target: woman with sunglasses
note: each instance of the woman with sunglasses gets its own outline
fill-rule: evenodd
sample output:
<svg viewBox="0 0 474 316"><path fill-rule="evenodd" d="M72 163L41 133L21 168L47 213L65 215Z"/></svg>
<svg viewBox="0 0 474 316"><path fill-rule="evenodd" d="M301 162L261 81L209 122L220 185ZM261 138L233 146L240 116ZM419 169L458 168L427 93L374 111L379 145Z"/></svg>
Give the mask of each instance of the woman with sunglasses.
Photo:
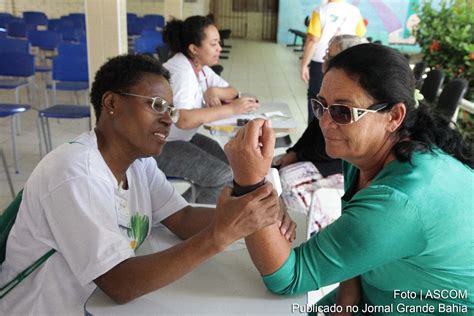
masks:
<svg viewBox="0 0 474 316"><path fill-rule="evenodd" d="M214 204L223 186L232 182L232 174L224 153L219 144L210 138L197 132L198 128L206 123L226 118L231 116L256 110L259 106L257 99L246 97L238 98L238 91L215 73L209 66L217 64L221 50L219 33L216 27L209 18L202 16L192 16L184 20L173 20L167 23L163 31L164 41L175 55L164 64L171 74L171 84L173 91L173 102L180 115L176 123L172 125L167 145L160 156L156 158L159 167L168 176L185 178L192 181L196 190L196 202L201 203ZM189 201L191 189L183 194Z"/></svg>
<svg viewBox="0 0 474 316"><path fill-rule="evenodd" d="M91 97L97 120L96 128L51 151L37 166L26 183L18 215L8 238L5 262L1 265L0 284L2 288L8 281L21 278L20 273L40 258L44 261L40 266L3 297L4 291L0 291L0 315L60 315L83 314L85 301L97 286L115 301L121 304L162 287L178 279L234 241L277 221L278 199L270 184L243 198L231 197L229 188L224 189L215 209L190 206L176 191L156 165L153 156L159 155L167 141L174 111L168 73L154 58L138 55L125 55L112 58L99 69L92 84ZM185 241L164 251L135 257L135 251L149 235L152 228L161 223Z"/></svg>
<svg viewBox="0 0 474 316"><path fill-rule="evenodd" d="M326 152L324 136L319 125L319 119L312 120L296 144L287 150L287 153L275 159L274 166L280 169L280 177L284 189L282 197L288 207L295 210L307 211L311 195L317 185L319 179L324 178L326 183L337 185L341 184L342 163L340 159L329 157ZM336 55L347 48L364 43L368 43L366 39L353 35L346 34L335 36L330 40L328 49L322 67L325 70L329 61ZM306 175L304 179L298 179L297 176L302 174ZM307 181L311 178L312 183Z"/></svg>
<svg viewBox="0 0 474 316"><path fill-rule="evenodd" d="M474 310L474 273L472 267L472 247L474 240L472 225L474 218L472 194L474 182L474 162L472 146L463 140L459 132L448 127L447 119L432 114L426 106L416 107L415 79L405 57L395 50L381 45L361 44L343 51L332 59L329 63L318 98L312 102L313 109L320 122L329 156L342 159L346 194L341 198L342 216L295 249L279 236L277 227L268 227L246 238L247 248L267 287L277 294L296 294L314 290L341 281L339 288L311 307L313 312L324 311L334 313L351 312L346 306L357 306L351 310L377 315L410 313L415 314L434 314L453 311L459 314L471 314ZM256 187L270 164L274 139L272 130L262 121L253 121L240 131L225 149L234 173L235 181L238 185ZM247 164L252 164L251 173ZM260 142L264 146L254 146Z"/></svg>

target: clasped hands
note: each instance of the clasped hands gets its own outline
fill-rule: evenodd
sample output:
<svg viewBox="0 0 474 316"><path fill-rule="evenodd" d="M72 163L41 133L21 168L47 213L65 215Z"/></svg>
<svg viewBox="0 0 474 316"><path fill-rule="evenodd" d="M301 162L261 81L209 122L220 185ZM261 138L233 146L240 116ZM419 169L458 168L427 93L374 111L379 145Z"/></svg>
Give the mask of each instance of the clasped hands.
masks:
<svg viewBox="0 0 474 316"><path fill-rule="evenodd" d="M217 213L215 225L218 231L225 232L219 236L227 245L240 238L246 237L263 228L272 225L277 224L283 236L290 242L296 238L296 225L288 215L271 183L267 182L257 189L240 197L233 197L231 187L226 187L221 194L217 203ZM257 119L247 123L245 127L241 128L233 140L225 145L224 150L234 173L234 181L242 186L254 185L262 180L266 175L270 167L274 152L275 136L269 120Z"/></svg>

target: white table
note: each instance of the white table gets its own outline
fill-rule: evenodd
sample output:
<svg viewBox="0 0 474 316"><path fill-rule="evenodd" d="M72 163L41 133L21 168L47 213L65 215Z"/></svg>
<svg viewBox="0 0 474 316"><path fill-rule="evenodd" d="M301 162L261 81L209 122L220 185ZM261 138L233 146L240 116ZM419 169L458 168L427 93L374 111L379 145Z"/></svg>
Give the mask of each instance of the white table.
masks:
<svg viewBox="0 0 474 316"><path fill-rule="evenodd" d="M262 102L258 112L246 114L236 115L229 118L204 124L204 128L215 134L224 134L232 136L240 127L237 126L237 119L246 119L250 120L256 118L272 119L272 126L275 132L283 132L287 133L296 129L296 123L292 117L291 112L287 104L282 102ZM274 114L268 116L264 114ZM284 115L278 115L279 112Z"/></svg>
<svg viewBox="0 0 474 316"><path fill-rule="evenodd" d="M91 296L85 304L85 315L92 315L217 315L255 315L260 314L283 315L292 315L292 304L306 305L307 301L307 295L294 296L290 297L274 295L266 289L257 270L254 266L242 241L238 241L227 250L213 257L182 278L163 288L136 299L124 305L117 305L98 288ZM306 217L302 214L291 213L292 218L298 223L297 239L293 245L297 245L304 241L306 236ZM157 237L163 236L160 240L160 249L165 244L172 244L176 238L165 230L158 230ZM151 253L156 246L153 242L146 244L146 241L140 250L146 253Z"/></svg>

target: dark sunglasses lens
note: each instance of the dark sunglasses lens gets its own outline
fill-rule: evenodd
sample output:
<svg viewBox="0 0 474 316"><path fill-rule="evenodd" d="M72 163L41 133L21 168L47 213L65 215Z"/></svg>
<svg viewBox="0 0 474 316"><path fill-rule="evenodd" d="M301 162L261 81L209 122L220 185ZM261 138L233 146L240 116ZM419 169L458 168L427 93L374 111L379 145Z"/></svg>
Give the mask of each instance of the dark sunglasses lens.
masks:
<svg viewBox="0 0 474 316"><path fill-rule="evenodd" d="M336 123L343 124L349 124L351 121L351 111L349 107L348 106L340 105L332 105L329 107L329 111L332 118Z"/></svg>

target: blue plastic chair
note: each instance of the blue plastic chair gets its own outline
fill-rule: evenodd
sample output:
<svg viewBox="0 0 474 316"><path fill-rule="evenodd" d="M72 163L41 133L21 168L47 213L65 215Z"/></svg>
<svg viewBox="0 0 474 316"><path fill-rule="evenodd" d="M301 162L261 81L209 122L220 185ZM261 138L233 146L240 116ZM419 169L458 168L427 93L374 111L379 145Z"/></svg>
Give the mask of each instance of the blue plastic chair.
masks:
<svg viewBox="0 0 474 316"><path fill-rule="evenodd" d="M27 33L28 40L33 47L37 47L44 50L54 51L57 47L61 41L61 35L57 33L52 31L42 30L32 30Z"/></svg>
<svg viewBox="0 0 474 316"><path fill-rule="evenodd" d="M52 144L48 118L55 118L59 119L64 118L74 119L85 118L90 118L90 109L88 103L88 67L87 56L69 55L64 55L60 54L53 59L53 69L52 74L53 82L46 87L54 91L53 106L39 111L38 122L38 135L40 142L40 151L42 155L41 139L44 139L45 149L47 153L53 148ZM77 104L71 105L61 104L57 104L55 95L57 90L77 92L82 90L86 92L85 106L77 100ZM39 134L41 129L43 137Z"/></svg>
<svg viewBox="0 0 474 316"><path fill-rule="evenodd" d="M35 85L34 78L35 71L34 56L26 53L16 52L0 52L0 76L13 77L15 78L8 78L0 79L0 89L15 90L16 103L20 104L20 89L31 85ZM31 94L30 91L27 92Z"/></svg>
<svg viewBox="0 0 474 316"><path fill-rule="evenodd" d="M0 40L0 52L15 52L27 54L30 52L30 45L28 41L23 39L3 38L1 39Z"/></svg>
<svg viewBox="0 0 474 316"><path fill-rule="evenodd" d="M15 169L16 173L20 173L16 146L17 124L16 118L17 120L17 114L24 112L30 109L30 105L10 104L6 103L4 104L0 103L0 118L11 117L11 136L12 140L13 156L15 164Z"/></svg>
<svg viewBox="0 0 474 316"><path fill-rule="evenodd" d="M134 49L135 53L144 54L155 54L156 52L157 47L161 47L165 46L165 45L162 38L158 37L142 37L137 38L135 41Z"/></svg>
<svg viewBox="0 0 474 316"><path fill-rule="evenodd" d="M139 36L143 31L145 27L145 24L143 20L141 19L136 19L127 23L127 32L128 36Z"/></svg>
<svg viewBox="0 0 474 316"><path fill-rule="evenodd" d="M55 105L39 111L38 122L38 135L40 147L40 153L43 157L42 144L42 138L44 143L45 147L45 153L50 152L53 148L52 140L50 131L49 120L50 118L59 119L79 119L86 118L90 119L90 107L86 105Z"/></svg>
<svg viewBox="0 0 474 316"><path fill-rule="evenodd" d="M37 72L42 72L42 73L51 71L51 67L46 64L45 53L48 52L52 55L56 52L57 47L61 41L61 35L55 32L51 31L45 31L33 30L28 32L27 36L30 43L32 47L37 47L39 50L38 57L39 55L39 66L35 68Z"/></svg>
<svg viewBox="0 0 474 316"><path fill-rule="evenodd" d="M36 11L27 11L23 12L23 18L26 24L35 26L35 30L38 26L47 26L48 24L48 19L45 13Z"/></svg>
<svg viewBox="0 0 474 316"><path fill-rule="evenodd" d="M88 79L88 63L87 56L76 55L72 54L71 55L59 53L60 54L53 59L52 82L46 85L47 91L52 89L53 95L53 105L57 104L56 100L57 90L64 91L74 92L77 99L77 103L80 103L76 92L82 91L86 91L86 104L88 103L87 96L89 86ZM49 102L47 102L47 106L49 106Z"/></svg>
<svg viewBox="0 0 474 316"><path fill-rule="evenodd" d="M154 29L159 28L163 28L165 25L165 21L164 16L155 14L147 14L149 15L144 15L143 19L144 18L147 28Z"/></svg>
<svg viewBox="0 0 474 316"><path fill-rule="evenodd" d="M6 28L7 30L8 36L12 37L21 38L25 38L27 37L27 33L28 31L33 29L35 27L34 26L26 24L27 23L23 22L17 21L19 22L10 22L8 23Z"/></svg>
<svg viewBox="0 0 474 316"><path fill-rule="evenodd" d="M73 42L79 42L80 38L84 33L83 29L73 26L64 26L62 25L57 27L55 31L60 34L61 34L62 38L64 41Z"/></svg>
<svg viewBox="0 0 474 316"><path fill-rule="evenodd" d="M2 15L4 16L0 16L0 28L4 28L6 29L8 23L19 22L24 22L24 20L20 18L12 16L13 15Z"/></svg>
<svg viewBox="0 0 474 316"><path fill-rule="evenodd" d="M76 56L87 57L87 47L86 43L76 43L60 42L57 48L58 52L58 55L63 56Z"/></svg>

